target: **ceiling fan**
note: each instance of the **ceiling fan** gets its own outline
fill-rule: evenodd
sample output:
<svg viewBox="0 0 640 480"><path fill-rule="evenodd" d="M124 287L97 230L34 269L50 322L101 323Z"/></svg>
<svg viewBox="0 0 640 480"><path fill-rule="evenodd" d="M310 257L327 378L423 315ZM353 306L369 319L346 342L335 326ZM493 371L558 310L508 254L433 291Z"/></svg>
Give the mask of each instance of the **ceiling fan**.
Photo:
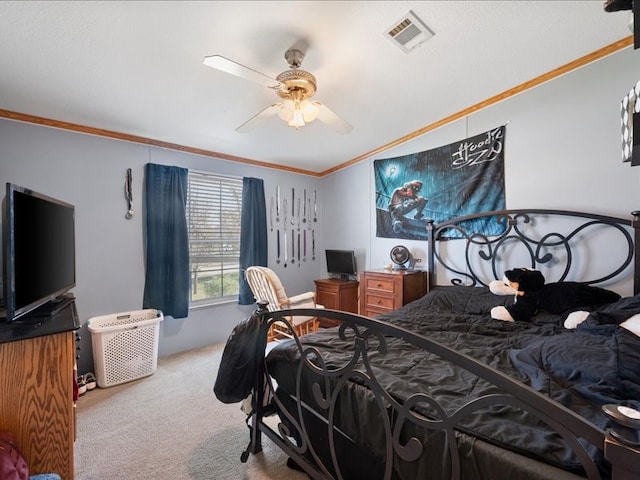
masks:
<svg viewBox="0 0 640 480"><path fill-rule="evenodd" d="M208 66L226 73L255 82L274 90L282 100L271 105L235 129L241 133L246 133L268 118L277 115L291 127L298 129L317 118L322 122L341 134L349 133L353 128L350 124L333 112L319 101L311 100L317 89L317 83L315 77L310 73L300 69L304 55L302 51L293 47L285 52L284 58L289 65L290 69L279 74L275 79L250 68L219 55L205 56L203 63Z"/></svg>

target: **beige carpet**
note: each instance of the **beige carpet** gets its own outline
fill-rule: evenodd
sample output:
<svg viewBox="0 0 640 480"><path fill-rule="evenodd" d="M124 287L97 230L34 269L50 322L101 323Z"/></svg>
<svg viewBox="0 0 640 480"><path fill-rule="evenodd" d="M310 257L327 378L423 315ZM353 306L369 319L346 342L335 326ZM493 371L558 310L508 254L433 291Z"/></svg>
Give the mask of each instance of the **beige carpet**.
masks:
<svg viewBox="0 0 640 480"><path fill-rule="evenodd" d="M77 408L77 438L75 444L75 480L125 479L130 480L176 480L185 479L208 480L306 480L308 475L286 468L286 457L268 438L263 436L263 452L249 457L248 463L242 464L239 457L248 444L249 434L239 404L226 405L218 401L212 390L224 345L213 345L159 360L157 370L153 375L117 386L89 391L79 398Z"/></svg>

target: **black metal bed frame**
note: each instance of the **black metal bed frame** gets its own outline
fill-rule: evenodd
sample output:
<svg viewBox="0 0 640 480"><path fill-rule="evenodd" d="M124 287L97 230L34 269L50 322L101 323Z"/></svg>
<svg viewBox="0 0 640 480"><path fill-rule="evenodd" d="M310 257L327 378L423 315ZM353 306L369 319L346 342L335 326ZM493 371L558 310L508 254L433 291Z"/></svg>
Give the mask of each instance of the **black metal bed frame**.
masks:
<svg viewBox="0 0 640 480"><path fill-rule="evenodd" d="M263 301L256 312L268 324L277 321L288 323L287 318L293 315L318 316L342 322L338 332L341 337L353 339L353 355L350 361L338 368L328 369L322 361L322 355L315 347L304 345L293 335L302 360L299 364L296 381L296 397L300 398L300 380L306 368L320 379L312 388L315 402L322 407L329 446L329 459L319 454L305 422L306 406L297 400L295 416L287 411L278 395L264 389L265 378L270 379L266 362L260 361L252 400L253 410L248 419L251 441L241 460L246 461L249 454L262 451L262 433L281 448L313 478L320 480L345 478L336 454L334 414L337 396L342 386L350 379L356 378L370 390L381 410L393 413L381 416L386 436L384 451L384 480L393 478L393 461L416 461L425 446L415 437L404 443L400 439L401 427L409 423L444 432L449 458L450 479L461 479L461 465L454 432L457 425L470 414L489 405L508 405L531 413L562 437L573 450L589 480L601 480L601 473L590 457L584 444L589 444L602 451L612 467L612 480L627 480L640 478L640 450L621 443L612 436L563 406L495 369L434 340L378 320L340 311L305 309L268 312ZM581 242L580 233L591 227L611 228L619 232L628 249L625 260L608 273L587 283L601 283L621 274L633 266L634 293L640 292L640 211L633 212L631 220L559 210L506 210L468 216L440 224L428 223L429 260L428 265L430 286L435 286L438 265L454 275L451 284L487 285L488 280L472 267L476 259L489 263L497 279L502 249L515 242L529 252L533 269L556 258L549 250L559 248L565 251L561 280L570 278L572 262L572 242ZM502 392L473 399L451 414L426 392L416 392L403 404L389 395L379 383L371 367L369 352L386 353L389 338L396 338L441 357L491 383ZM537 237L527 232L525 226L541 216L582 218L584 222L567 233L553 232ZM439 242L453 229L465 241L465 270L454 267L439 252ZM489 216L505 225L504 234L490 237L465 231L464 223ZM277 432L264 421L269 408L264 406L265 395L273 395L271 401L287 421L278 423ZM436 420L419 415L413 408L417 403L428 404L438 412ZM257 352L258 358L264 358L265 351Z"/></svg>
<svg viewBox="0 0 640 480"><path fill-rule="evenodd" d="M589 284L601 284L618 276L628 267L633 266L634 294L640 292L640 255L634 255L640 248L640 211L631 212L632 219L624 219L602 215L562 210L536 209L520 209L487 212L460 217L439 224L429 221L427 225L429 250L428 263L429 281L430 285L436 285L437 266L441 266L447 271L458 276L451 280L451 284L485 285L490 281L501 277L505 267L501 261L503 252L516 244L521 246L528 254L529 267L535 269L559 259L558 253L563 253L567 256L560 260L564 265L556 281L569 280L573 263L573 252L575 245L581 241L580 236L599 228L605 228L620 234L622 240L620 245L626 248L626 256L617 268L609 269L608 273L598 278L588 279L581 278L580 281ZM465 270L458 269L451 265L450 260L440 255L439 241L446 239L446 234L456 232L465 242ZM582 223L559 231L531 233L527 232L527 227L532 226L540 218L564 218L581 219ZM475 226L479 220L491 221L505 227L502 234L489 236L468 229L467 226ZM492 278L484 279L473 267L480 261L491 265ZM629 230L629 225L633 230L633 236Z"/></svg>

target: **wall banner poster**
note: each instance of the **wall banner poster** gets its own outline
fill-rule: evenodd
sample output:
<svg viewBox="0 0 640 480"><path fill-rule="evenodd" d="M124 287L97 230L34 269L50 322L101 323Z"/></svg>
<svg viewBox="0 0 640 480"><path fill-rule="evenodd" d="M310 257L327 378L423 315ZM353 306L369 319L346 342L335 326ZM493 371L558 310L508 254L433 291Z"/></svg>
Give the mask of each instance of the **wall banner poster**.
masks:
<svg viewBox="0 0 640 480"><path fill-rule="evenodd" d="M436 224L454 218L481 212L505 209L504 154L506 127L502 126L469 138L430 150L393 158L375 160L374 165L376 200L376 233L377 237L425 240L427 236L427 219L433 219ZM498 235L504 231L504 225L489 220L477 230L487 236ZM456 233L452 230L445 238L456 238Z"/></svg>

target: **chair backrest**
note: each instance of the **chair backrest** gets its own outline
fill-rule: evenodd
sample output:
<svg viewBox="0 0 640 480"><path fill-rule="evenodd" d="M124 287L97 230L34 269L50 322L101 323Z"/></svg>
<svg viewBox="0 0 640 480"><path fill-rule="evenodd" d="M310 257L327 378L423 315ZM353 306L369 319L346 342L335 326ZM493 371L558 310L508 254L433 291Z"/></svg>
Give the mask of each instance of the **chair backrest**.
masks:
<svg viewBox="0 0 640 480"><path fill-rule="evenodd" d="M267 308L270 312L281 309L282 300L287 298L285 290L276 274L270 268L259 266L250 266L245 271L245 276L256 301L265 301L269 302Z"/></svg>

